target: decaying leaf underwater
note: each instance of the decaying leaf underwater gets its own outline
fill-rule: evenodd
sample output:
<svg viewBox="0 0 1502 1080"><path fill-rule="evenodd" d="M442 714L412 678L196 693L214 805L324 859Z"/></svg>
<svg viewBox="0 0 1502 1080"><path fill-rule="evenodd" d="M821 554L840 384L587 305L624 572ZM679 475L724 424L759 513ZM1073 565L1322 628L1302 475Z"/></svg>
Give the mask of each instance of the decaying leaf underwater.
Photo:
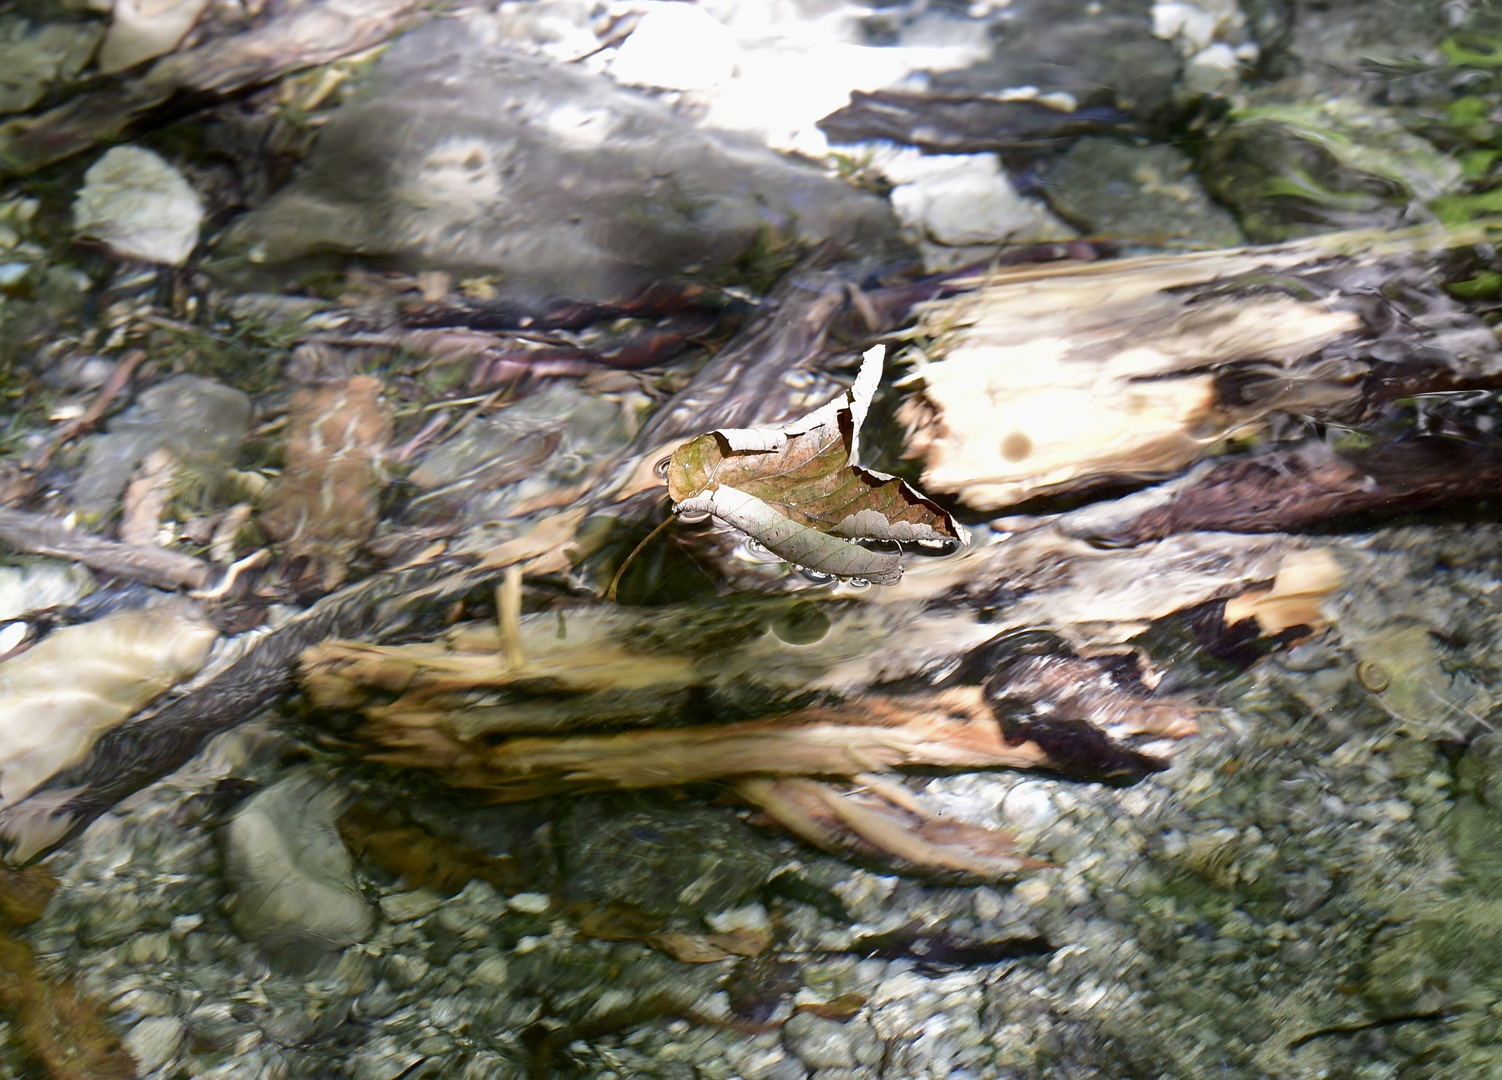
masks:
<svg viewBox="0 0 1502 1080"><path fill-rule="evenodd" d="M853 386L847 393L797 421L779 427L718 430L691 440L673 453L667 467L668 489L677 515L709 515L736 528L792 564L825 575L889 585L901 580L902 570L898 553L866 549L858 542L915 543L946 548L965 545L969 535L948 513L910 488L902 479L859 466L859 434L882 373L885 347L878 345L867 351Z"/></svg>

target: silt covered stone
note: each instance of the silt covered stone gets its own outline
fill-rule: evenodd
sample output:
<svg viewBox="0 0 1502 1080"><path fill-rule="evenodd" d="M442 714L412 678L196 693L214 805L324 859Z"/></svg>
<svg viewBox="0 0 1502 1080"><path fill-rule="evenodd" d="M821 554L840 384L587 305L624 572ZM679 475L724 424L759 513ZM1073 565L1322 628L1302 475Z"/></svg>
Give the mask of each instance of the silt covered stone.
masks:
<svg viewBox="0 0 1502 1080"><path fill-rule="evenodd" d="M896 228L886 202L777 155L744 137L703 130L647 95L620 88L608 79L548 60L511 52L476 27L446 22L430 24L406 37L381 64L364 93L334 117L298 179L234 229L226 248L255 262L279 263L323 252L349 253L465 272L499 274L514 293L612 299L667 276L724 276L759 243L831 241L847 249L876 250L888 245Z"/></svg>

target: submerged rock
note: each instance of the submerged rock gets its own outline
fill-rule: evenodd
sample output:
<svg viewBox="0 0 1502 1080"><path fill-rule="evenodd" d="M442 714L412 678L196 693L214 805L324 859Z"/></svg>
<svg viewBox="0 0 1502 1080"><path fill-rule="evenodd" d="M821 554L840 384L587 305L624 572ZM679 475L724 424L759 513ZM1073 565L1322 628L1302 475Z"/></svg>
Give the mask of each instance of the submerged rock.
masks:
<svg viewBox="0 0 1502 1080"><path fill-rule="evenodd" d="M181 374L142 393L135 405L109 423L109 432L94 439L88 461L71 494L74 507L84 513L99 513L111 508L144 456L159 448L166 448L185 463L200 464L229 462L238 451L250 420L251 404L249 397L239 390L197 376Z"/></svg>
<svg viewBox="0 0 1502 1080"><path fill-rule="evenodd" d="M103 33L102 25L93 22L76 24L52 23L35 26L25 18L12 17L0 18L0 113L20 112L30 108L42 98L51 83L75 77L87 63Z"/></svg>
<svg viewBox="0 0 1502 1080"><path fill-rule="evenodd" d="M1404 130L1393 116L1380 107L1344 98L1300 104L1272 105L1244 110L1212 141L1202 159L1200 173L1208 192L1235 210L1244 229L1255 243L1276 242L1339 229L1394 227L1426 216L1422 207L1455 186L1460 179L1461 167L1425 140Z"/></svg>
<svg viewBox="0 0 1502 1080"><path fill-rule="evenodd" d="M1002 87L1036 86L1043 93L1066 93L1081 105L1110 104L1144 118L1160 116L1171 107L1173 83L1181 68L1170 44L1155 36L1150 4L1137 0L1026 0L1008 5L991 58L971 68L937 75L932 80L933 89L947 94L982 93Z"/></svg>
<svg viewBox="0 0 1502 1080"><path fill-rule="evenodd" d="M224 831L225 872L235 888L234 925L245 938L273 946L288 945L340 949L366 939L374 927L376 915L355 884L352 859L335 825L338 797L313 773L298 771L247 801Z"/></svg>
<svg viewBox="0 0 1502 1080"><path fill-rule="evenodd" d="M459 435L422 453L408 479L434 494L430 497L457 508L473 521L505 520L516 504L528 499L545 497L567 485L578 483L596 463L628 444L632 426L628 409L608 398L586 392L570 382L558 381L467 426Z"/></svg>
<svg viewBox="0 0 1502 1080"><path fill-rule="evenodd" d="M928 269L936 271L955 268L990 257L1000 245L1072 239L1075 231L1055 216L1040 202L1017 193L995 154L953 155L924 155L910 149L881 155L873 166L895 184L891 194L892 207L906 228L916 235Z"/></svg>
<svg viewBox="0 0 1502 1080"><path fill-rule="evenodd" d="M606 798L579 802L556 827L564 865L565 891L570 898L626 902L650 914L683 913L704 915L731 909L764 884L775 866L775 849L745 826L733 812L696 806L677 808Z"/></svg>
<svg viewBox="0 0 1502 1080"><path fill-rule="evenodd" d="M823 241L869 252L890 244L896 227L885 202L778 156L748 139L701 130L663 105L596 76L535 56L512 53L467 25L437 21L407 36L383 61L364 94L333 117L299 179L234 229L229 247L256 262L276 263L330 251L403 260L452 270L502 274L513 295L565 295L580 299L617 298L656 280L679 275L725 276L758 246Z"/></svg>
<svg viewBox="0 0 1502 1080"><path fill-rule="evenodd" d="M1193 172L1193 163L1184 153L1167 145L1134 147L1106 138L1088 136L1077 141L1048 171L1043 193L1055 212L1091 235L1126 241L1157 243L1188 242L1192 247L1234 247L1245 240L1232 214L1209 199Z"/></svg>
<svg viewBox="0 0 1502 1080"><path fill-rule="evenodd" d="M124 1040L124 1046L143 1073L153 1072L172 1060L186 1033L183 1022L175 1017L166 1016L158 1017L145 1017L134 1026Z"/></svg>
<svg viewBox="0 0 1502 1080"><path fill-rule="evenodd" d="M75 228L79 235L100 240L121 256L170 265L183 265L197 244L200 225L204 216L204 204L196 191L176 169L154 152L137 146L118 146L105 153L87 172L73 209Z"/></svg>

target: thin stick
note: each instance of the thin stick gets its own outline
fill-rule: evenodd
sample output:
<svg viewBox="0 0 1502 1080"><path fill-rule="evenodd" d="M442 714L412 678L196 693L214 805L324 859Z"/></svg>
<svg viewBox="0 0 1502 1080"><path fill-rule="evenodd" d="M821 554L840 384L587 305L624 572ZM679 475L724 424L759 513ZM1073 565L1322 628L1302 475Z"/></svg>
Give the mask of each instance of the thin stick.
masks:
<svg viewBox="0 0 1502 1080"><path fill-rule="evenodd" d="M130 545L71 530L60 518L0 507L0 543L19 551L72 559L104 572L170 589L186 586L202 590L218 572L218 567L187 555L160 547Z"/></svg>
<svg viewBox="0 0 1502 1080"><path fill-rule="evenodd" d="M205 600L217 599L227 594L242 572L260 565L270 557L270 550L262 548L233 563L226 569L218 583L211 588L197 590L189 593L192 598Z"/></svg>
<svg viewBox="0 0 1502 1080"><path fill-rule="evenodd" d="M39 458L30 464L37 469L45 468L55 450L63 444L94 427L112 402L122 390L136 369L147 357L146 350L132 349L121 357L108 379L85 412L62 426L46 444Z"/></svg>
<svg viewBox="0 0 1502 1080"><path fill-rule="evenodd" d="M625 570L646 545L652 540L674 520L674 515L670 514L667 518L650 532L631 552L620 566L615 574L605 595L605 603L616 603L617 589Z"/></svg>
<svg viewBox="0 0 1502 1080"><path fill-rule="evenodd" d="M523 572L520 564L513 564L506 569L502 584L496 588L497 619L503 654L508 669L518 670L525 666L526 660L520 638L520 618L522 595Z"/></svg>

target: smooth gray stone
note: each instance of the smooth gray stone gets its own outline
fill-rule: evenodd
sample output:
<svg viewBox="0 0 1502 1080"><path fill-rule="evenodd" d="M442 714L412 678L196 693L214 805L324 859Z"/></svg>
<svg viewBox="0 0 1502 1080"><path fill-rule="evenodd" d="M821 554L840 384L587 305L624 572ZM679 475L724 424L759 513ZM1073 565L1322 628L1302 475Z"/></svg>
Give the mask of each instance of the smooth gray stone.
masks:
<svg viewBox="0 0 1502 1080"><path fill-rule="evenodd" d="M363 92L334 116L294 182L236 225L225 244L225 253L257 263L281 263L322 252L351 253L459 272L501 275L501 289L515 295L609 301L668 277L724 278L759 245L828 240L857 253L883 252L894 245L895 223L885 201L776 154L747 137L704 130L652 97L565 64L508 51L471 25L443 19L412 32L383 59Z"/></svg>
<svg viewBox="0 0 1502 1080"><path fill-rule="evenodd" d="M1134 146L1094 136L1081 138L1048 170L1043 192L1053 210L1089 235L1127 241L1167 244L1184 241L1203 248L1232 247L1246 242L1232 213L1209 198L1193 172L1194 164L1182 151L1167 145Z"/></svg>
<svg viewBox="0 0 1502 1080"><path fill-rule="evenodd" d="M182 462L198 465L231 462L243 443L251 412L250 398L242 391L196 376L183 373L141 393L135 405L110 422L107 433L95 437L90 446L89 460L70 494L74 507L82 513L98 513L112 508L144 456L163 446Z"/></svg>
<svg viewBox="0 0 1502 1080"><path fill-rule="evenodd" d="M235 891L233 923L244 938L272 946L299 945L338 950L368 938L375 924L374 911L355 885L353 862L335 826L338 797L316 773L299 770L248 800L224 830L225 872Z"/></svg>
<svg viewBox="0 0 1502 1080"><path fill-rule="evenodd" d="M783 1043L806 1065L814 1069L849 1068L857 1064L853 1046L854 1031L850 1026L810 1014L798 1014L789 1019L783 1029Z"/></svg>

